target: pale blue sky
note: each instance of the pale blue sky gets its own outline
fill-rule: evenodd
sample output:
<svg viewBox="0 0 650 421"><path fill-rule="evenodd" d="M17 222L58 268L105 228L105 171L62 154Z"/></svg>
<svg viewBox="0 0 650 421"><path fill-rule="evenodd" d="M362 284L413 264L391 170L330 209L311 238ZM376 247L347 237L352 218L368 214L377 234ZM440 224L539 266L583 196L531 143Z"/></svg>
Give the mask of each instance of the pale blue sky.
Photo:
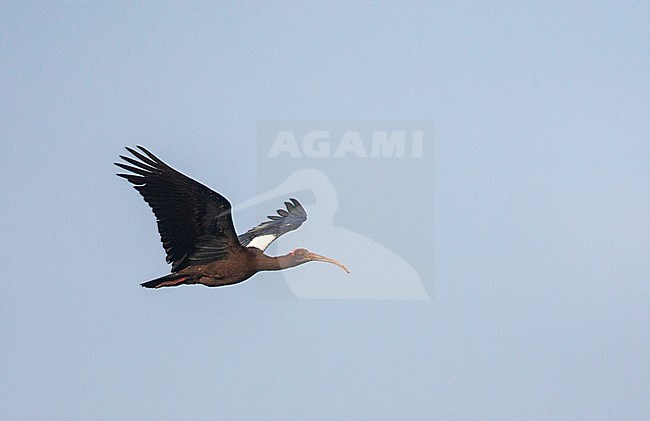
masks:
<svg viewBox="0 0 650 421"><path fill-rule="evenodd" d="M646 2L510 2L375 4L216 3L4 2L0 5L0 222L0 251L4 261L0 310L0 419L650 419L650 119L650 8ZM435 200L422 199L435 215L434 277L425 281L433 301L273 300L259 298L257 283L282 281L262 274L233 288L186 287L149 292L137 284L167 272L152 213L133 189L114 175L113 163L126 145L143 144L180 169L226 194L235 204L257 193L257 122L276 120L427 120L435 125ZM408 209L396 207L395 217L376 228L377 238L394 238L393 249L413 237L400 229L400 218L408 218ZM246 211L234 218L240 232L258 223L269 211ZM345 207L377 212L365 201L361 181L358 200L347 193ZM431 188L433 177L402 186L417 198L420 188ZM288 235L282 249L296 246ZM336 220L346 226L345 211Z"/></svg>

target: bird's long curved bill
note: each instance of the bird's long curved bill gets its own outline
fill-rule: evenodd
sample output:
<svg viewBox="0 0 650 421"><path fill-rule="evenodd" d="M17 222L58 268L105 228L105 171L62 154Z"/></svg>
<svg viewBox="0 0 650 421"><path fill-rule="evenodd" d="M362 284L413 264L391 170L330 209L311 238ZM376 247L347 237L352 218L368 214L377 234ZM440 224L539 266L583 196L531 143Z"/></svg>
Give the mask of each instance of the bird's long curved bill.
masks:
<svg viewBox="0 0 650 421"><path fill-rule="evenodd" d="M346 266L334 259L329 258L312 252L310 252L308 256L309 260L314 261L319 261L328 263L333 264L339 267L344 270L348 273L350 273L350 272Z"/></svg>

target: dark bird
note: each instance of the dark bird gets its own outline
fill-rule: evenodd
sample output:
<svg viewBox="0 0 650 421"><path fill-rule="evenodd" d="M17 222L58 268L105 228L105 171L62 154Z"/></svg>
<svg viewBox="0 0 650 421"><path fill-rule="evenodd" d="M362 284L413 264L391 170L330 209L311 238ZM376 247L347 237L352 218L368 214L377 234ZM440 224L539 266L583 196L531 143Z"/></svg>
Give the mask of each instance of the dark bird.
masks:
<svg viewBox="0 0 650 421"><path fill-rule="evenodd" d="M166 261L172 265L171 274L140 284L147 289L192 284L200 284L212 287L235 284L244 281L260 271L271 271L287 269L312 261L327 262L338 266L349 273L348 269L336 260L299 248L285 255L273 257L264 254L264 250L278 237L301 226L308 216L301 204L295 198L285 203L286 210L280 209L266 221L237 237L232 218L232 206L225 197L170 167L142 146L138 146L140 152L130 148L126 148L135 158L119 155L127 164L121 162L114 164L130 173L117 175L129 181L149 205L156 216L158 229L166 254Z"/></svg>

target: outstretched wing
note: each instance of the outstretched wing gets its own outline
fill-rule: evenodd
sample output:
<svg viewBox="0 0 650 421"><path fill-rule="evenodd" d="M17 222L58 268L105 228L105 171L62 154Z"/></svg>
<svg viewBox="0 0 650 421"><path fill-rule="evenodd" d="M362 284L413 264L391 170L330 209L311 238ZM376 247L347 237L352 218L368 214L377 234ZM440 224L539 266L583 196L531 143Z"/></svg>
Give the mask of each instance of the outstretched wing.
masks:
<svg viewBox="0 0 650 421"><path fill-rule="evenodd" d="M236 234L231 214L231 205L228 200L216 192L170 167L142 146L137 146L144 154L130 148L125 148L137 159L120 155L129 165L122 163L114 163L119 167L131 172L127 174L116 174L132 183L152 209L157 219L158 230L165 250L167 262L172 264L172 272L178 271L190 265L201 264L224 258L234 248L241 247Z"/></svg>
<svg viewBox="0 0 650 421"><path fill-rule="evenodd" d="M285 202L286 210L282 209L277 210L278 215L267 216L270 220L262 223L239 236L239 240L242 245L248 247L254 247L263 251L276 239L284 234L300 227L307 218L306 212L298 200L291 198L289 202Z"/></svg>

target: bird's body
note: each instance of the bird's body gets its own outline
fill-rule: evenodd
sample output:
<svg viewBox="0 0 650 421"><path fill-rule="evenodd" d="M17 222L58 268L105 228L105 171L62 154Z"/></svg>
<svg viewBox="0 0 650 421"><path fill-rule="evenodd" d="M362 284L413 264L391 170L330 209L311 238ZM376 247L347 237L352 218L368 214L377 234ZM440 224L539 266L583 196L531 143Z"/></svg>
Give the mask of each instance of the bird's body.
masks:
<svg viewBox="0 0 650 421"><path fill-rule="evenodd" d="M291 254L278 257L272 257L265 254L260 250L254 247L241 247L234 252L229 259L217 260L205 264L188 266L180 271L149 282L155 287L166 286L173 286L183 284L201 284L213 287L240 283L261 271L269 271L280 270L291 267Z"/></svg>
<svg viewBox="0 0 650 421"><path fill-rule="evenodd" d="M285 203L286 209L277 210L278 215L269 216L269 220L237 237L231 215L232 207L225 197L170 167L143 147L137 146L143 153L127 148L137 159L121 156L129 165L122 163L115 164L131 173L118 175L132 183L152 209L157 219L158 228L167 256L167 261L173 265L171 274L141 284L145 288L156 288L188 284L200 284L212 287L235 284L244 281L260 271L282 270L311 261L321 261L334 264L348 271L342 264L334 260L300 248L282 256L272 257L263 253L269 244L280 236L299 227L308 218L302 206L295 198Z"/></svg>

